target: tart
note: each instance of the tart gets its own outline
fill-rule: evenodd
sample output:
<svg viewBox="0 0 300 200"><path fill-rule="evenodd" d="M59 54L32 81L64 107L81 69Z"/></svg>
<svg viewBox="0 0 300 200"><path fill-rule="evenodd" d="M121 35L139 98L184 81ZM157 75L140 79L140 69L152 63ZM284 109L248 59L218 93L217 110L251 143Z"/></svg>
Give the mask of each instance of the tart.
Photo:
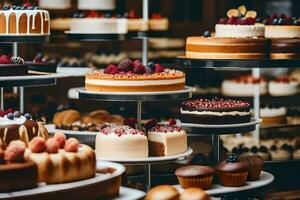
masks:
<svg viewBox="0 0 300 200"><path fill-rule="evenodd" d="M287 123L286 122L286 118L287 110L285 107L279 106L275 104L271 104L267 106L262 106L260 110L260 115L262 119L262 124L265 125L283 124Z"/></svg>
<svg viewBox="0 0 300 200"><path fill-rule="evenodd" d="M251 116L250 109L250 105L248 102L232 100L214 99L211 100L207 99L190 99L182 103L181 109L181 113L183 116L183 120L184 122L200 124L224 124L245 123L250 122Z"/></svg>
<svg viewBox="0 0 300 200"><path fill-rule="evenodd" d="M144 66L139 60L133 62L129 59L125 59L120 62L118 66L114 65L109 65L103 70L99 70L86 74L85 86L87 91L104 92L149 92L170 91L183 90L185 86L185 74L181 71L166 69L159 64L150 63L148 66Z"/></svg>
<svg viewBox="0 0 300 200"><path fill-rule="evenodd" d="M259 88L259 94L264 96L267 92L267 83L265 79L262 77L258 78L248 75L250 76L241 76L234 79L228 80L224 80L221 87L222 93L224 96L237 97L247 97L254 96L257 88L258 90Z"/></svg>
<svg viewBox="0 0 300 200"><path fill-rule="evenodd" d="M281 76L274 80L269 82L269 92L271 96L285 96L296 95L299 91L299 82L296 80L286 76Z"/></svg>

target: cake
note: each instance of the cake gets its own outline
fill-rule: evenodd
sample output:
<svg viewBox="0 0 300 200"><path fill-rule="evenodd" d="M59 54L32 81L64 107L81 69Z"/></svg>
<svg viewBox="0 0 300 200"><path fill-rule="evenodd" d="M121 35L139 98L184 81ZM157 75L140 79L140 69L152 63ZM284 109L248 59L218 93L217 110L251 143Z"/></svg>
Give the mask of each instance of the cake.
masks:
<svg viewBox="0 0 300 200"><path fill-rule="evenodd" d="M39 9L36 7L34 7L29 4L28 7L13 6L5 5L0 11L0 35L50 35L50 16L48 11Z"/></svg>
<svg viewBox="0 0 300 200"><path fill-rule="evenodd" d="M103 13L95 12L97 11L90 11L86 13L84 13L74 14L72 20L71 18L70 27L70 31L74 33L84 33L105 34L126 34L128 31L128 24L127 19L123 18L119 18L110 16L103 15Z"/></svg>
<svg viewBox="0 0 300 200"><path fill-rule="evenodd" d="M260 112L260 116L262 119L262 124L265 125L271 125L282 124L286 124L286 118L287 110L285 107L277 105L278 104L271 104L267 106L261 106Z"/></svg>
<svg viewBox="0 0 300 200"><path fill-rule="evenodd" d="M162 15L158 13L153 13L150 18L149 21L149 30L152 31L164 31L168 30L169 26L169 20L166 18L162 17Z"/></svg>
<svg viewBox="0 0 300 200"><path fill-rule="evenodd" d="M300 38L300 23L299 19L295 17L287 16L283 14L280 17L275 14L270 17L265 19L264 21L265 27L265 37L268 38Z"/></svg>
<svg viewBox="0 0 300 200"><path fill-rule="evenodd" d="M148 21L144 20L142 17L137 14L135 10L130 10L129 12L125 13L125 16L128 20L128 31L147 31L149 27L148 28Z"/></svg>
<svg viewBox="0 0 300 200"><path fill-rule="evenodd" d="M0 58L0 76L20 76L27 75L28 73L28 66L24 64L24 60L22 58L18 57L11 57L7 55L1 55Z"/></svg>
<svg viewBox="0 0 300 200"><path fill-rule="evenodd" d="M71 0L39 0L39 7L47 9L55 9L53 10L60 9L67 9L71 8Z"/></svg>
<svg viewBox="0 0 300 200"><path fill-rule="evenodd" d="M37 165L33 162L24 160L24 155L26 144L19 140L15 140L10 143L4 151L0 146L0 192L11 192L21 190L29 189L37 187L37 175L38 177Z"/></svg>
<svg viewBox="0 0 300 200"><path fill-rule="evenodd" d="M88 0L88 2L85 0L78 0L78 4L77 6L78 10L114 10L115 8L115 0Z"/></svg>
<svg viewBox="0 0 300 200"><path fill-rule="evenodd" d="M228 38L206 37L195 36L191 37L188 37L186 41L186 50L185 57L195 59L264 59L268 57L268 51L269 43L267 39L261 38L257 39L251 38Z"/></svg>
<svg viewBox="0 0 300 200"><path fill-rule="evenodd" d="M181 107L182 121L189 123L204 124L226 124L245 123L250 122L251 116L250 109L250 105L248 102L232 100L216 99L208 100L210 99L191 99L183 102Z"/></svg>
<svg viewBox="0 0 300 200"><path fill-rule="evenodd" d="M185 86L185 74L180 71L169 69L165 69L159 64L149 63L146 67L140 62L142 61L137 60L133 62L129 59L123 59L118 65L118 66L111 64L106 67L106 69L101 70L97 70L93 72L87 73L85 81L85 87L87 91L102 92L151 92L168 91L172 91L183 90Z"/></svg>
<svg viewBox="0 0 300 200"><path fill-rule="evenodd" d="M144 132L140 131L141 130L134 129L128 126L114 125L110 125L100 130L96 137L95 150L97 157L106 158L119 158L123 159L128 158L144 158L148 157L148 142L147 137Z"/></svg>
<svg viewBox="0 0 300 200"><path fill-rule="evenodd" d="M296 59L300 58L300 38L272 38L271 41L271 45L270 58L273 59Z"/></svg>
<svg viewBox="0 0 300 200"><path fill-rule="evenodd" d="M12 108L7 110L5 111L1 110L0 113L0 147L6 147L11 141L16 140L21 140L27 145L28 145L30 140L35 137L38 136L42 137L46 139L48 138L48 132L46 128L44 126L42 122L38 122L32 119L32 116L28 113L27 113L23 115L18 111L13 112Z"/></svg>
<svg viewBox="0 0 300 200"><path fill-rule="evenodd" d="M150 156L169 156L178 154L183 153L187 151L187 135L185 131L181 128L177 126L167 125L157 124L155 127L151 128L148 132L149 152Z"/></svg>
<svg viewBox="0 0 300 200"><path fill-rule="evenodd" d="M247 11L245 6L241 6L237 9L230 9L227 13L227 17L229 18L223 18L219 20L215 27L216 34L215 36L219 38L247 38L260 37L264 37L264 34L265 28L263 24L257 24L256 21L256 17L257 15L255 11Z"/></svg>
<svg viewBox="0 0 300 200"><path fill-rule="evenodd" d="M26 63L29 67L30 70L37 72L55 73L56 73L57 67L58 62L57 59L49 56L46 56L42 53L38 53L34 58L32 62L26 62Z"/></svg>
<svg viewBox="0 0 300 200"><path fill-rule="evenodd" d="M258 78L254 77L249 75L250 76L241 76L237 78L229 80L224 80L222 83L222 88L221 88L223 96L240 97L247 97L254 96L256 92L257 88L259 90L259 94L264 96L267 92L267 83L263 77Z"/></svg>
<svg viewBox="0 0 300 200"><path fill-rule="evenodd" d="M299 91L299 82L296 80L286 76L281 76L274 80L269 82L269 92L271 96L285 96L296 95Z"/></svg>
<svg viewBox="0 0 300 200"><path fill-rule="evenodd" d="M37 164L38 168L38 182L44 182L48 184L54 184L78 181L91 178L95 176L96 170L96 159L95 154L92 148L86 145L80 143L74 138L70 138L66 140L66 137L61 133L56 133L53 138L47 140L47 141L40 137L36 137L30 142L28 147L25 152L25 159L33 162Z"/></svg>

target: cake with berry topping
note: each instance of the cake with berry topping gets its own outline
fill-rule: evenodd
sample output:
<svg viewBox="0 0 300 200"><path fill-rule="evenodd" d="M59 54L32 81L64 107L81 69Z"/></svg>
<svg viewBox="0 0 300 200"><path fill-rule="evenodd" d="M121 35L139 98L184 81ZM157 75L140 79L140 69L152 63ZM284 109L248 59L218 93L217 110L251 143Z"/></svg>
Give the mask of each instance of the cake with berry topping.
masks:
<svg viewBox="0 0 300 200"><path fill-rule="evenodd" d="M86 75L85 85L87 91L104 92L149 92L166 91L170 91L183 90L185 86L185 74L181 71L166 69L159 64L149 63L146 67L138 60L132 61L128 58L124 59L117 65L110 64L103 70L99 70L91 72Z"/></svg>
<svg viewBox="0 0 300 200"><path fill-rule="evenodd" d="M262 119L262 124L265 125L284 124L286 124L286 117L287 111L286 107L281 106L276 104L272 104L266 105L262 104L260 110L260 115Z"/></svg>
<svg viewBox="0 0 300 200"><path fill-rule="evenodd" d="M256 90L259 90L259 95L263 95L267 94L267 83L265 79L261 77L262 78L258 78L248 75L250 76L241 76L237 78L229 80L224 80L222 84L222 94L226 96L237 97L245 97L254 96L256 92Z"/></svg>
<svg viewBox="0 0 300 200"><path fill-rule="evenodd" d="M0 76L20 76L27 75L28 73L28 66L24 64L24 60L22 58L18 57L11 57L7 55L1 55L0 58Z"/></svg>
<svg viewBox="0 0 300 200"><path fill-rule="evenodd" d="M38 122L32 119L32 116L28 113L27 113L23 115L18 111L14 111L11 109L5 110L7 111L1 110L0 113L0 147L6 147L11 141L16 140L22 140L27 146L33 137L38 136L45 138L45 139L48 138L48 132L46 128L44 126L42 122Z"/></svg>
<svg viewBox="0 0 300 200"><path fill-rule="evenodd" d="M115 8L115 0L89 0L88 2L85 0L78 0L78 4L77 6L78 10L114 10Z"/></svg>
<svg viewBox="0 0 300 200"><path fill-rule="evenodd" d="M267 18L263 21L265 25L265 37L268 38L300 38L300 23L299 19L295 17L287 16L283 14L280 17L275 14L270 17Z"/></svg>
<svg viewBox="0 0 300 200"><path fill-rule="evenodd" d="M247 11L245 6L241 6L237 9L230 9L227 13L227 17L229 18L223 18L219 20L215 27L216 35L216 37L223 38L247 38L260 37L264 37L264 34L265 28L263 24L258 24L256 23L256 19L257 13L254 11Z"/></svg>
<svg viewBox="0 0 300 200"><path fill-rule="evenodd" d="M57 69L58 60L55 58L50 56L46 56L42 53L38 53L34 58L32 62L26 62L26 64L30 67L28 68L32 71L40 72L55 73Z"/></svg>
<svg viewBox="0 0 300 200"><path fill-rule="evenodd" d="M50 16L48 11L39 9L27 3L22 6L13 6L5 5L0 11L0 35L50 35Z"/></svg>
<svg viewBox="0 0 300 200"><path fill-rule="evenodd" d="M169 21L168 19L163 17L160 13L153 13L150 18L149 21L149 30L152 31L164 31L168 30L169 26Z"/></svg>
<svg viewBox="0 0 300 200"><path fill-rule="evenodd" d="M259 38L260 39L254 38L224 38L210 37L210 34L205 34L205 37L194 36L192 37L188 37L186 41L186 51L185 55L187 58L202 59L263 59L267 58L269 50L269 43L267 39Z"/></svg>
<svg viewBox="0 0 300 200"><path fill-rule="evenodd" d="M46 9L60 10L63 9L70 9L71 7L71 0L39 0L39 7Z"/></svg>
<svg viewBox="0 0 300 200"><path fill-rule="evenodd" d="M137 13L135 10L130 10L129 12L125 13L125 16L128 20L128 31L147 31L149 27L148 26L148 22L145 20L139 15Z"/></svg>
<svg viewBox="0 0 300 200"><path fill-rule="evenodd" d="M149 152L150 156L169 156L178 154L183 153L187 151L187 135L184 129L175 125L170 125L156 124L154 127L149 130L148 131Z"/></svg>
<svg viewBox="0 0 300 200"><path fill-rule="evenodd" d="M287 76L281 76L274 80L269 82L269 91L270 95L275 96L285 96L296 95L299 91L299 83L298 81Z"/></svg>
<svg viewBox="0 0 300 200"><path fill-rule="evenodd" d="M10 142L8 146L4 149L0 148L0 192L11 192L15 191L28 189L32 188L37 187L37 179L38 173L37 166L34 162L30 161L26 161L24 157L24 153L26 148L26 144L19 140L15 140Z"/></svg>
<svg viewBox="0 0 300 200"><path fill-rule="evenodd" d="M214 99L211 100L207 99L191 99L183 102L181 108L182 120L187 123L206 124L226 124L245 123L250 122L251 117L250 106L249 102L232 100Z"/></svg>
<svg viewBox="0 0 300 200"><path fill-rule="evenodd" d="M75 138L71 138L67 139L65 135L61 133L56 133L53 138L46 140L40 137L36 137L31 140L28 147L25 152L25 159L33 162L37 164L38 168L38 182L44 182L48 184L53 184L71 182L78 181L94 177L96 172L96 158L95 153L92 148L84 144L80 144Z"/></svg>
<svg viewBox="0 0 300 200"><path fill-rule="evenodd" d="M148 157L148 142L147 137L145 133L139 130L132 128L128 126L120 125L108 125L100 130L96 137L95 148L96 156L103 158L118 158L122 159L127 158L144 158Z"/></svg>
<svg viewBox="0 0 300 200"><path fill-rule="evenodd" d="M82 13L75 13L72 18L70 24L70 31L74 33L85 33L106 34L126 34L128 31L128 22L126 18L122 18L118 16L112 16L108 14L104 15L102 12L98 12L93 10L94 11L90 11Z"/></svg>

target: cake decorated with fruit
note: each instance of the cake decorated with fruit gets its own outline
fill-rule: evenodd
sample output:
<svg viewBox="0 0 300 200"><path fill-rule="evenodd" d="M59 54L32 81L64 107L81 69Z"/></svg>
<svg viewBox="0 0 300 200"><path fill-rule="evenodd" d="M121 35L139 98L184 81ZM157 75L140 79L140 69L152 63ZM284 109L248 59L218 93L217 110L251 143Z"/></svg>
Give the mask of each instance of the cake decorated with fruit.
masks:
<svg viewBox="0 0 300 200"><path fill-rule="evenodd" d="M160 13L154 13L150 16L149 23L149 30L152 31L164 31L168 30L169 26L169 20L161 15Z"/></svg>
<svg viewBox="0 0 300 200"><path fill-rule="evenodd" d="M287 76L281 76L277 78L276 79L269 82L269 92L271 96L285 96L296 95L299 91L299 83L297 80Z"/></svg>
<svg viewBox="0 0 300 200"><path fill-rule="evenodd" d="M50 35L50 16L48 11L39 9L39 8L32 5L26 2L23 6L16 6L4 5L0 11L0 35Z"/></svg>
<svg viewBox="0 0 300 200"><path fill-rule="evenodd" d="M226 96L237 97L245 97L254 96L256 92L256 90L259 90L259 95L263 95L267 94L267 84L266 80L262 77L257 78L250 75L246 75L248 76L242 76L232 79L228 80L224 80L222 84L222 94Z"/></svg>
<svg viewBox="0 0 300 200"><path fill-rule="evenodd" d="M148 146L148 142L146 134L142 131L136 129L129 126L123 125L117 125L111 124L104 127L100 130L96 137L95 148L96 156L103 158L122 158L120 159L129 158L144 158L148 157L149 153Z"/></svg>
<svg viewBox="0 0 300 200"><path fill-rule="evenodd" d="M245 123L250 122L251 117L250 106L249 102L235 100L213 99L212 100L206 99L191 99L183 102L181 107L182 121L189 123L204 124L226 124Z"/></svg>
<svg viewBox="0 0 300 200"><path fill-rule="evenodd" d="M26 63L31 71L39 72L54 73L56 72L57 68L58 61L56 58L49 56L45 55L42 53L38 53L31 62L26 62Z"/></svg>
<svg viewBox="0 0 300 200"><path fill-rule="evenodd" d="M96 170L96 160L95 153L92 148L86 145L78 143L77 139L73 138L66 139L65 135L61 133L56 133L53 138L46 140L40 137L36 137L31 140L25 152L24 156L26 160L33 162L37 165L38 169L38 182L44 182L48 184L53 184L71 182L78 181L91 178L95 176Z"/></svg>
<svg viewBox="0 0 300 200"><path fill-rule="evenodd" d="M1 110L0 113L0 147L1 147L5 148L11 141L16 140L21 140L27 145L28 145L31 139L37 136L47 139L48 137L48 132L46 128L44 127L43 122L38 122L32 119L32 116L28 113L22 114L18 111L14 111L11 109L7 109L9 110Z"/></svg>
<svg viewBox="0 0 300 200"><path fill-rule="evenodd" d="M126 19L127 17L128 23L128 31L146 31L150 28L149 27L148 21L144 20L140 15L139 16L135 10L130 10L126 13L125 14Z"/></svg>
<svg viewBox="0 0 300 200"><path fill-rule="evenodd" d="M28 73L28 66L26 65L24 65L24 61L22 58L13 56L12 57L7 55L1 55L0 58L0 76L18 76L27 75Z"/></svg>
<svg viewBox="0 0 300 200"><path fill-rule="evenodd" d="M140 60L131 61L130 59L126 58L121 61L118 65L111 64L106 67L106 69L98 70L88 73L85 80L85 86L87 91L104 92L151 92L168 91L172 91L183 90L185 86L185 74L181 71L170 69L166 69L160 64L151 62L144 66Z"/></svg>
<svg viewBox="0 0 300 200"><path fill-rule="evenodd" d="M246 7L245 6L241 6L237 8L239 9L230 9L227 13L227 18L223 18L219 20L215 27L216 35L216 37L223 38L247 38L260 37L264 37L265 32L265 28L263 24L260 24L256 23L257 12L253 11L247 11Z"/></svg>

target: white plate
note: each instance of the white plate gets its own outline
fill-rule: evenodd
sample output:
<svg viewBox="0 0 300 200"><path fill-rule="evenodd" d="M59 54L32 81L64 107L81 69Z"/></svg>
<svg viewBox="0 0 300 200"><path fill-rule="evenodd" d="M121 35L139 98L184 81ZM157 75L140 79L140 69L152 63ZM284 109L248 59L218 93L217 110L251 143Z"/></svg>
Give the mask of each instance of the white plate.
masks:
<svg viewBox="0 0 300 200"><path fill-rule="evenodd" d="M186 123L182 123L179 125L183 127L187 127L204 128L234 128L250 126L256 125L260 124L262 120L260 118L259 120L251 119L251 122L246 123L232 124L200 124Z"/></svg>
<svg viewBox="0 0 300 200"><path fill-rule="evenodd" d="M120 190L120 195L117 197L110 200L134 200L141 199L145 196L145 192L139 190L123 187L121 187Z"/></svg>
<svg viewBox="0 0 300 200"><path fill-rule="evenodd" d="M219 185L214 184L211 189L205 191L210 195L217 195L229 193L245 191L245 190L249 190L262 187L267 185L273 182L274 180L274 176L268 172L262 171L260 178L258 181L247 182L245 186L239 187L226 187ZM184 189L179 185L175 185L174 187L180 192L184 191Z"/></svg>
<svg viewBox="0 0 300 200"><path fill-rule="evenodd" d="M112 179L121 175L125 172L125 167L122 165L117 163L109 162L102 161L100 162L97 161L97 170L100 170L104 168L110 167L116 169L113 173L109 174L101 174L97 173L95 177L90 179L75 182L59 184L46 185L45 183L39 183L39 186L36 188L20 191L8 193L0 193L0 199L9 199L19 197L29 197L37 195L40 195L48 193L52 193L61 192L77 188L85 187L93 184L106 181Z"/></svg>
<svg viewBox="0 0 300 200"><path fill-rule="evenodd" d="M93 71L94 69L87 67L58 67L57 69L57 73L66 74L67 74L73 77L80 77L84 76L89 72Z"/></svg>
<svg viewBox="0 0 300 200"><path fill-rule="evenodd" d="M62 78L69 77L69 74L53 73L54 74L37 75L32 75L16 76L10 76L0 77L0 81L11 81L16 80L14 81L23 80L38 80L47 79L58 78Z"/></svg>
<svg viewBox="0 0 300 200"><path fill-rule="evenodd" d="M97 160L100 161L109 161L121 163L126 164L136 165L140 164L144 164L159 163L170 162L184 160L193 153L193 151L189 146L188 149L186 152L179 154L170 156L158 157L139 158L107 158L97 157Z"/></svg>

